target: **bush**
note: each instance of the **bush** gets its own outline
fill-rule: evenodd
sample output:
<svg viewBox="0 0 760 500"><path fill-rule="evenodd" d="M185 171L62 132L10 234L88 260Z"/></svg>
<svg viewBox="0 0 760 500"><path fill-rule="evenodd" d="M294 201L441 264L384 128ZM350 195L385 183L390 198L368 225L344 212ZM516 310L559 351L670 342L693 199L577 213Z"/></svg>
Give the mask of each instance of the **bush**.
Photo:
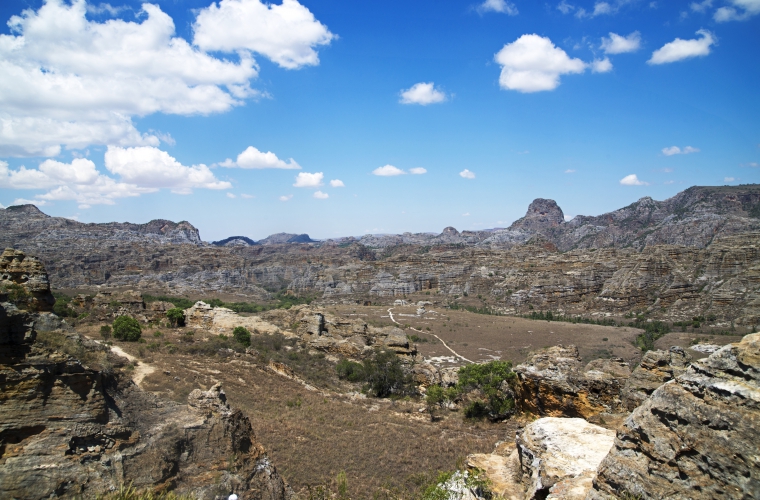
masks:
<svg viewBox="0 0 760 500"><path fill-rule="evenodd" d="M113 336L118 340L134 342L140 340L142 332L140 325L134 318L127 316L120 316L115 319L113 323Z"/></svg>
<svg viewBox="0 0 760 500"><path fill-rule="evenodd" d="M239 326L234 328L233 333L233 338L239 343L246 347L250 346L251 342L251 334L245 327Z"/></svg>
<svg viewBox="0 0 760 500"><path fill-rule="evenodd" d="M364 380L364 370L362 364L345 359L342 359L336 366L336 371L339 378L345 380L352 382L360 382Z"/></svg>
<svg viewBox="0 0 760 500"><path fill-rule="evenodd" d="M56 300L53 307L53 312L58 316L62 318L73 317L77 315L75 311L70 308L69 305L71 298L63 294L55 293L54 295Z"/></svg>
<svg viewBox="0 0 760 500"><path fill-rule="evenodd" d="M392 395L405 395L413 392L413 384L410 376L405 373L401 361L398 357L395 352L388 350L378 350L372 358L366 359L363 364L364 378L366 382L364 390L375 397L382 398L389 397Z"/></svg>
<svg viewBox="0 0 760 500"><path fill-rule="evenodd" d="M184 310L180 308L176 307L169 310L165 313L170 322L173 327L184 326L185 322Z"/></svg>
<svg viewBox="0 0 760 500"><path fill-rule="evenodd" d="M110 339L111 335L111 330L112 332L111 326L107 325L103 325L100 329L100 333L104 340L107 341Z"/></svg>
<svg viewBox="0 0 760 500"><path fill-rule="evenodd" d="M480 391L484 396L484 400L472 401L465 411L465 415L469 418L478 418L487 416L493 420L504 418L514 411L514 401L509 383L516 376L512 369L512 362L500 361L493 361L481 364L476 363L464 366L459 369L459 381L457 387L459 394L475 390Z"/></svg>

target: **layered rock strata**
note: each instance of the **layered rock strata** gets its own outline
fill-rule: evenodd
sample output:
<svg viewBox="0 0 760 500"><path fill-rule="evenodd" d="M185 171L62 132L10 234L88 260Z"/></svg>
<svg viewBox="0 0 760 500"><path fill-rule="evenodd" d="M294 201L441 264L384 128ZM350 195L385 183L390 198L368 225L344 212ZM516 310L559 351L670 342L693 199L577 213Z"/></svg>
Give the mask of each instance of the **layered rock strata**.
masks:
<svg viewBox="0 0 760 500"><path fill-rule="evenodd" d="M536 415L555 417L579 417L587 419L603 413L618 413L626 411L620 395L631 373L629 366L620 358L593 360L584 367L576 346L559 346L545 349L529 356L526 362L516 367L517 381L515 385L517 407L522 411L526 411Z"/></svg>
<svg viewBox="0 0 760 500"><path fill-rule="evenodd" d="M617 434L613 449L600 465L589 500L612 499L625 495L632 497L660 499L690 499L694 500L724 498L737 499L760 498L760 465L757 436L760 425L760 334L746 335L741 342L724 347L707 358L694 362L684 373L655 390L631 415Z"/></svg>
<svg viewBox="0 0 760 500"><path fill-rule="evenodd" d="M626 382L622 392L623 403L628 411L632 411L641 404L660 386L685 372L692 360L692 356L687 353L683 348L675 346L666 351L658 350L646 352L639 365L635 368Z"/></svg>

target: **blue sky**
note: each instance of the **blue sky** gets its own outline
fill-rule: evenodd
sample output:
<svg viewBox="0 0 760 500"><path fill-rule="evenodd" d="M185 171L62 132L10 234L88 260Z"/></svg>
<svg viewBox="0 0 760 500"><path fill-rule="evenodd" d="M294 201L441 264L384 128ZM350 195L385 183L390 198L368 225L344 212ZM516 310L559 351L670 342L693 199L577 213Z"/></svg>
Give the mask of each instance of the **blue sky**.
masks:
<svg viewBox="0 0 760 500"><path fill-rule="evenodd" d="M505 227L523 215L532 198L554 198L568 215L595 215L619 208L647 195L662 200L690 186L760 182L760 0L665 1L412 1L352 2L332 0L262 4L258 0L180 1L89 3L68 1L8 0L1 4L0 84L0 205L34 201L45 213L91 222L121 221L144 222L154 218L191 221L208 241L239 234L259 239L278 231L306 233L318 238L375 233L438 231L449 224L459 229Z"/></svg>

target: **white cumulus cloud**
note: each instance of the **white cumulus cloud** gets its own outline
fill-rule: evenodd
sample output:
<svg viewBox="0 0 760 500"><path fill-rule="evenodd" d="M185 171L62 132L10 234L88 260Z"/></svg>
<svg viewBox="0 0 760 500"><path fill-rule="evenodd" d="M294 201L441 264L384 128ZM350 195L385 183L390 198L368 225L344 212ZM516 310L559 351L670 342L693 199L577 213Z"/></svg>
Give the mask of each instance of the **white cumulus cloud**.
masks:
<svg viewBox="0 0 760 500"><path fill-rule="evenodd" d="M682 149L677 146L667 147L662 149L662 153L666 156L671 156L681 154L688 154L700 152L700 149L695 147L687 146Z"/></svg>
<svg viewBox="0 0 760 500"><path fill-rule="evenodd" d="M701 37L696 39L685 40L678 38L653 52L652 57L646 62L649 64L661 64L670 63L690 58L705 56L710 53L710 48L717 41L711 32L703 29L695 33Z"/></svg>
<svg viewBox="0 0 760 500"><path fill-rule="evenodd" d="M139 146L158 146L163 138L171 140L169 135L158 132L142 133L136 129L133 118L158 113L185 115L220 113L243 104L246 99L265 95L250 86L260 70L253 56L257 53L291 69L319 62L313 47L328 42L333 36L296 0L285 0L282 5L266 6L255 0L223 0L199 11L192 44L176 35L174 21L157 5L145 2L135 21L101 17L117 14L119 9L102 4L96 8L99 20L88 19L88 6L85 0L46 0L38 10L28 9L7 21L12 34L0 36L0 156L56 156L63 147L77 149L90 145ZM240 5L248 12L255 10L255 4L261 7L256 24L243 15L221 19L234 10L229 6ZM214 29L224 28L226 45L214 44ZM235 37L239 31L246 31L260 43L248 43ZM235 53L233 60L209 54L207 50Z"/></svg>
<svg viewBox="0 0 760 500"><path fill-rule="evenodd" d="M620 185L633 186L641 186L648 185L648 183L643 181L639 180L636 174L630 174L619 181Z"/></svg>
<svg viewBox="0 0 760 500"><path fill-rule="evenodd" d="M294 187L305 188L314 188L321 187L323 184L324 174L321 172L313 173L301 172L296 176L296 181L293 185Z"/></svg>
<svg viewBox="0 0 760 500"><path fill-rule="evenodd" d="M417 175L421 175L427 173L427 171L425 168L421 167L414 167L416 168L412 168L408 171L412 174Z"/></svg>
<svg viewBox="0 0 760 500"><path fill-rule="evenodd" d="M613 66L609 58L605 57L604 59L595 59L591 64L592 71L596 73L606 73L612 71Z"/></svg>
<svg viewBox="0 0 760 500"><path fill-rule="evenodd" d="M746 20L760 13L760 0L729 0L732 6L718 8L713 16L716 22L740 21Z"/></svg>
<svg viewBox="0 0 760 500"><path fill-rule="evenodd" d="M301 169L301 167L296 161L291 158L286 161L279 159L273 152L269 151L265 153L252 146L250 146L238 155L236 161L228 159L218 165L231 168L236 167L247 169Z"/></svg>
<svg viewBox="0 0 760 500"><path fill-rule="evenodd" d="M712 7L713 0L704 0L701 2L693 2L689 5L692 11L702 13L706 11Z"/></svg>
<svg viewBox="0 0 760 500"><path fill-rule="evenodd" d="M479 13L491 12L495 12L507 14L511 16L515 16L519 13L517 7L511 2L504 0L485 0L484 2L478 5L477 9Z"/></svg>
<svg viewBox="0 0 760 500"><path fill-rule="evenodd" d="M724 177L724 182L728 183L733 182L736 180L734 177Z"/></svg>
<svg viewBox="0 0 760 500"><path fill-rule="evenodd" d="M576 170L574 169L568 169L563 172L566 174L571 174L576 172Z"/></svg>
<svg viewBox="0 0 760 500"><path fill-rule="evenodd" d="M308 9L295 0L284 0L279 5L266 3L256 0L222 0L200 11L194 25L194 44L205 51L235 52L244 49L261 54L284 68L293 69L308 65L318 65L319 59L315 47L329 44L336 36L320 23Z"/></svg>
<svg viewBox="0 0 760 500"><path fill-rule="evenodd" d="M328 194L318 190L313 195L314 198L319 199L325 199L329 198L329 195Z"/></svg>
<svg viewBox="0 0 760 500"><path fill-rule="evenodd" d="M426 105L443 102L448 98L445 93L436 89L433 82L426 83L420 82L405 90L400 93L400 102L403 104L413 104Z"/></svg>
<svg viewBox="0 0 760 500"><path fill-rule="evenodd" d="M228 192L227 191L226 196L231 199L235 199L236 197L236 195L232 193Z"/></svg>
<svg viewBox="0 0 760 500"><path fill-rule="evenodd" d="M142 187L155 188L168 188L179 194L188 194L192 188L222 189L228 189L232 187L231 183L218 180L207 166L202 164L188 167L183 165L174 158L164 151L149 146L126 148L110 146L105 153L105 167L111 172L120 176L122 180Z"/></svg>
<svg viewBox="0 0 760 500"><path fill-rule="evenodd" d="M505 45L495 56L495 61L502 66L499 82L502 88L526 93L553 90L560 84L560 76L564 74L583 73L587 64L576 58L571 58L561 49L555 46L549 38L533 34L527 34L522 36L514 42Z"/></svg>
<svg viewBox="0 0 760 500"><path fill-rule="evenodd" d="M341 187L345 187L345 185L342 180L336 179L330 181L330 186L336 188Z"/></svg>
<svg viewBox="0 0 760 500"><path fill-rule="evenodd" d="M640 48L641 40L641 34L637 31L635 31L627 36L622 36L612 32L609 33L609 38L604 37L602 38L601 49L607 54L616 54L634 52Z"/></svg>
<svg viewBox="0 0 760 500"><path fill-rule="evenodd" d="M291 194L287 195L283 195L278 198L280 201L285 202L286 202L293 198L293 195Z"/></svg>
<svg viewBox="0 0 760 500"><path fill-rule="evenodd" d="M476 177L474 172L471 171L467 169L462 170L459 174L462 178L469 179L473 179Z"/></svg>
<svg viewBox="0 0 760 500"><path fill-rule="evenodd" d="M407 174L403 170L396 167L392 165L386 165L375 169L371 172L377 176L395 176Z"/></svg>

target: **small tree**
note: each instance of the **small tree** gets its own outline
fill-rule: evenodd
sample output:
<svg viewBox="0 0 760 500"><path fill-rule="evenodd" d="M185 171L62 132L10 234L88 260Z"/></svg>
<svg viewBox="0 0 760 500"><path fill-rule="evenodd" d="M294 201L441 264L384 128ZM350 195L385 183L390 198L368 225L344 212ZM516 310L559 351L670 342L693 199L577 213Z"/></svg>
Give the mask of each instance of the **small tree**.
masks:
<svg viewBox="0 0 760 500"><path fill-rule="evenodd" d="M359 382L364 380L364 370L362 364L345 359L342 359L336 366L336 371L339 378L353 382Z"/></svg>
<svg viewBox="0 0 760 500"><path fill-rule="evenodd" d="M176 307L175 308L169 309L166 313L167 317L169 320L171 325L174 327L184 326L185 320L184 310L180 308Z"/></svg>
<svg viewBox="0 0 760 500"><path fill-rule="evenodd" d="M233 338L239 343L246 347L249 347L251 343L251 334L245 327L239 326L234 328L233 333Z"/></svg>
<svg viewBox="0 0 760 500"><path fill-rule="evenodd" d="M127 316L120 316L115 319L113 323L113 336L118 340L134 342L138 341L141 337L141 333L142 333L140 325L134 318Z"/></svg>
<svg viewBox="0 0 760 500"><path fill-rule="evenodd" d="M461 393L479 389L485 397L485 401L475 401L470 404L465 412L468 417L478 417L487 415L494 420L507 417L514 410L514 401L509 383L516 376L512 369L511 362L499 361L493 361L481 364L476 363L464 366L459 369L459 381L456 389Z"/></svg>
<svg viewBox="0 0 760 500"><path fill-rule="evenodd" d="M394 395L403 395L413 390L411 388L412 384L411 377L405 373L401 361L398 357L395 352L388 350L378 350L372 358L366 359L363 364L364 370L364 379L366 382L365 390L375 397L384 398Z"/></svg>
<svg viewBox="0 0 760 500"><path fill-rule="evenodd" d="M100 333L104 340L107 341L111 338L111 330L112 332L111 326L107 325L103 325L100 329Z"/></svg>

